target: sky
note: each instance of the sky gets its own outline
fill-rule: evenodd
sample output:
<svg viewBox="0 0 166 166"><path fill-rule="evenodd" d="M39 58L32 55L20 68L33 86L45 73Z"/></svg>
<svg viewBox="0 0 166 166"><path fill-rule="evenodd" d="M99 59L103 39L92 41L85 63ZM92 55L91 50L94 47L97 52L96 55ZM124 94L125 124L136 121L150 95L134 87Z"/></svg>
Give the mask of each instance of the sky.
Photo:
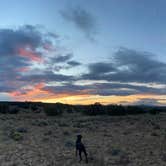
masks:
<svg viewBox="0 0 166 166"><path fill-rule="evenodd" d="M31 101L54 102L61 102L69 104L89 104L97 102L104 104L121 104L166 105L166 21L165 0L90 0L46 0L0 0L0 97L0 101Z"/></svg>

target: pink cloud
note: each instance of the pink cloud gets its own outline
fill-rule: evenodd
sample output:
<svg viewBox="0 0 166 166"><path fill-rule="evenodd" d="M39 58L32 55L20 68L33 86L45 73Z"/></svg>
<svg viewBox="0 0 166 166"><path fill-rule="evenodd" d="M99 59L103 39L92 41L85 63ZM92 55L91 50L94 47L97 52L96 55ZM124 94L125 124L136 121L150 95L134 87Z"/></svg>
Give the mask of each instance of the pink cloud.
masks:
<svg viewBox="0 0 166 166"><path fill-rule="evenodd" d="M26 72L30 70L30 68L28 67L24 67L17 69L17 71L22 72Z"/></svg>
<svg viewBox="0 0 166 166"><path fill-rule="evenodd" d="M42 62L43 62L43 61L42 57L33 51L25 48L19 48L18 52L20 56L26 57L27 58L31 60L31 61Z"/></svg>

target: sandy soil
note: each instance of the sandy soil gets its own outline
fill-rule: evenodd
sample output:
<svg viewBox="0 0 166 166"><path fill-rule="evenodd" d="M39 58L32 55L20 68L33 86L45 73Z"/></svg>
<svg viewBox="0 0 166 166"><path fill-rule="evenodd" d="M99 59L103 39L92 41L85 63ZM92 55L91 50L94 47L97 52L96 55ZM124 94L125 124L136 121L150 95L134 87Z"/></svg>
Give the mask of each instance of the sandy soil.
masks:
<svg viewBox="0 0 166 166"><path fill-rule="evenodd" d="M0 114L0 166L78 166L84 165L95 166L166 166L166 114L153 115L145 114L147 115L125 116L120 117L100 116L92 117L79 114L79 113L66 114L59 117L48 117L41 113L40 114L30 113L20 113L16 115L6 115ZM75 156L75 143L76 135L80 133L83 135L83 141L87 149L89 159L89 163L86 165L84 160L80 164ZM18 131L20 138L16 140L10 134L14 131Z"/></svg>

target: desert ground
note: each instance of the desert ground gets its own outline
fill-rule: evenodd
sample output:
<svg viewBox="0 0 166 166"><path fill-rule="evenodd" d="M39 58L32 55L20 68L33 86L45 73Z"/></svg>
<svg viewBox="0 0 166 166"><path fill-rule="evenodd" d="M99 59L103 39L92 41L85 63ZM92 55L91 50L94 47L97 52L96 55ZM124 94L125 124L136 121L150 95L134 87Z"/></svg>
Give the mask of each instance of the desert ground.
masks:
<svg viewBox="0 0 166 166"><path fill-rule="evenodd" d="M166 166L166 113L161 113L157 115L144 114L140 115L114 116L109 116L105 115L101 116L91 116L83 115L80 113L66 113L60 116L49 117L42 113L31 113L5 114L0 114L0 165L3 166L82 166L86 165L93 166ZM89 162L87 165L85 161L79 162L79 159L75 155L75 142L77 134L82 134L83 138L83 142L86 147L88 154Z"/></svg>

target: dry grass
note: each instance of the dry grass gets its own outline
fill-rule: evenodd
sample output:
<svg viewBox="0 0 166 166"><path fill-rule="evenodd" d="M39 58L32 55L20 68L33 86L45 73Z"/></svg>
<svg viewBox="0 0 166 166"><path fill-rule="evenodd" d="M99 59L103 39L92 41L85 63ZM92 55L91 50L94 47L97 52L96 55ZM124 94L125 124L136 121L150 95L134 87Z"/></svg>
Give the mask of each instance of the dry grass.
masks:
<svg viewBox="0 0 166 166"><path fill-rule="evenodd" d="M23 113L25 114L9 115L0 115L0 162L2 166L77 166L82 166L86 165L93 166L127 166L166 166L166 114L162 114L154 116L152 115L143 115L119 117L101 116L92 117L74 113L75 114L68 114L58 117L47 117L43 114L33 114ZM78 158L75 157L75 140L78 133L83 134L83 141L87 149L89 161L87 165L84 160L80 163L78 162ZM17 141L8 136L9 130L14 130L21 127L27 128L27 133L21 133L23 136L23 140L19 140Z"/></svg>

